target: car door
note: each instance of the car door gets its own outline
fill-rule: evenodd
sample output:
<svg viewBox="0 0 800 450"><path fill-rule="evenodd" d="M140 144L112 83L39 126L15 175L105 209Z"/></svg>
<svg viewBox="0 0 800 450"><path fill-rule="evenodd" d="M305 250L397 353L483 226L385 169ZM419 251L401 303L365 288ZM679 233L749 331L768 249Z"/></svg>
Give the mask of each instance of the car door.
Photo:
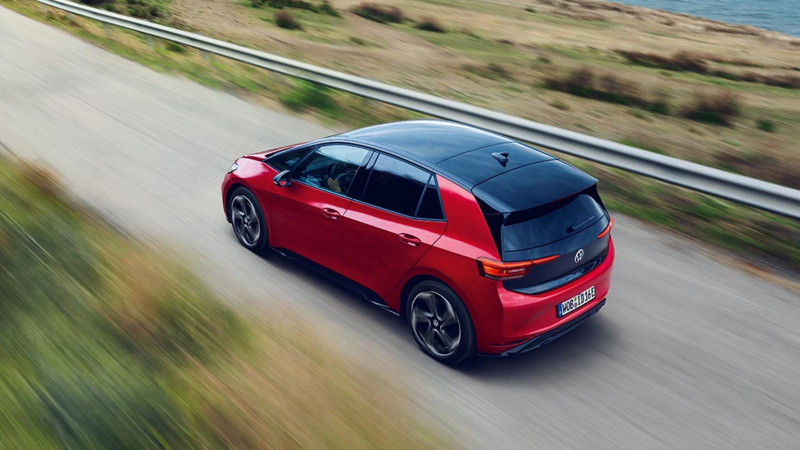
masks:
<svg viewBox="0 0 800 450"><path fill-rule="evenodd" d="M344 215L342 226L342 273L383 297L387 296L424 254L444 232L446 227L435 177L425 170L394 157L380 153L369 171L364 192L359 201L353 201Z"/></svg>
<svg viewBox="0 0 800 450"><path fill-rule="evenodd" d="M349 195L350 186L358 173L369 158L371 151L363 148L349 145L332 144L321 146L297 165L292 171L291 183L287 186L281 187L276 186L272 191L271 216L273 246L291 251L337 272L341 272L341 230L342 218L351 202Z"/></svg>

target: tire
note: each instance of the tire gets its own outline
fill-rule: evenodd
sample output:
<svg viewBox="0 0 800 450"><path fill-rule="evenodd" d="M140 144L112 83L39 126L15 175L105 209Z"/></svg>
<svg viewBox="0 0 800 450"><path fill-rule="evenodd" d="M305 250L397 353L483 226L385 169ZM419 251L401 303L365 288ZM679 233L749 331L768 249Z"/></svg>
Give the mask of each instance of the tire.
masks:
<svg viewBox="0 0 800 450"><path fill-rule="evenodd" d="M250 250L256 253L262 253L268 246L268 232L265 217L260 204L253 193L245 187L239 187L234 190L230 197L230 202L228 210L230 215L230 221L235 234L241 245Z"/></svg>
<svg viewBox="0 0 800 450"><path fill-rule="evenodd" d="M442 283L434 280L426 280L415 286L410 292L406 304L406 317L413 336L420 348L429 356L439 362L450 365L458 364L474 356L476 349L476 341L473 323L466 307L454 291Z"/></svg>

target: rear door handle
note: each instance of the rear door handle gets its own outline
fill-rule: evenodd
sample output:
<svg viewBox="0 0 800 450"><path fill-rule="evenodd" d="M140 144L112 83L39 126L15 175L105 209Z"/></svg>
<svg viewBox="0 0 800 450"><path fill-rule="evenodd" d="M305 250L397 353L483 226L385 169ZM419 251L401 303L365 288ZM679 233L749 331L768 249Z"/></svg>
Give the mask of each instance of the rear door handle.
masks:
<svg viewBox="0 0 800 450"><path fill-rule="evenodd" d="M341 214L337 211L331 208L323 208L323 212L324 216L333 220L337 220L340 218Z"/></svg>
<svg viewBox="0 0 800 450"><path fill-rule="evenodd" d="M415 247L419 246L421 244L421 240L418 238L412 235L404 233L400 233L399 236L400 241L404 243L405 244Z"/></svg>

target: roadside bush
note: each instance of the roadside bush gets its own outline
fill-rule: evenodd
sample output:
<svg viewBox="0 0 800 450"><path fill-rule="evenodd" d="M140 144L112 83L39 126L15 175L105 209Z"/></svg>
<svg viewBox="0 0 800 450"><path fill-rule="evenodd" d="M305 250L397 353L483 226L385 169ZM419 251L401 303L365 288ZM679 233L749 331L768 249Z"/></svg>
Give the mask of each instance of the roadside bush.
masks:
<svg viewBox="0 0 800 450"><path fill-rule="evenodd" d="M632 63L648 67L658 68L676 71L688 71L703 74L708 73L708 66L706 62L703 58L696 54L685 51L679 51L670 56L664 56L652 53L632 51L618 50L616 52Z"/></svg>
<svg viewBox="0 0 800 450"><path fill-rule="evenodd" d="M288 29L302 29L300 24L294 17L290 12L284 10L280 10L275 13L274 18L276 25L281 28Z"/></svg>
<svg viewBox="0 0 800 450"><path fill-rule="evenodd" d="M354 7L350 10L357 15L370 20L381 23L402 23L405 18L404 14L400 8L392 6L388 6L372 3L362 3Z"/></svg>
<svg viewBox="0 0 800 450"><path fill-rule="evenodd" d="M180 53L185 53L186 51L186 47L180 44L171 41L167 41L166 40L165 45L166 50L173 52Z"/></svg>
<svg viewBox="0 0 800 450"><path fill-rule="evenodd" d="M445 445L409 415L407 400L379 376L352 367L294 317L274 310L271 324L246 321L178 263L121 236L95 217L52 192L53 177L31 166L21 170L0 159L0 358L0 402L3 406L0 426L3 448L189 449L374 448L438 448Z"/></svg>
<svg viewBox="0 0 800 450"><path fill-rule="evenodd" d="M331 91L327 87L314 83L303 81L297 81L293 89L284 94L280 98L281 102L289 108L298 111L303 111L311 109L317 109L324 113L331 115L335 114L335 103L331 95Z"/></svg>
<svg viewBox="0 0 800 450"><path fill-rule="evenodd" d="M288 8L306 10L316 13L332 15L333 16L339 16L338 11L330 4L328 0L324 0L319 4L310 2L305 0L250 0L251 5L254 7L259 7L266 6L278 9Z"/></svg>
<svg viewBox="0 0 800 450"><path fill-rule="evenodd" d="M638 85L628 80L623 79L613 74L605 74L598 77L589 67L582 67L567 74L550 76L545 79L545 85L552 89L578 96L618 104L639 107L660 114L667 114L670 108L667 97L660 92L654 100L649 100Z"/></svg>
<svg viewBox="0 0 800 450"><path fill-rule="evenodd" d="M758 119L756 122L756 126L759 130L764 131L770 133L777 131L777 125L774 121L767 119Z"/></svg>
<svg viewBox="0 0 800 450"><path fill-rule="evenodd" d="M741 97L737 94L727 91L721 91L715 93L709 94L702 92L696 92L691 103L685 106L682 112L683 116L695 121L723 125L731 125L734 118L742 114L742 104Z"/></svg>
<svg viewBox="0 0 800 450"><path fill-rule="evenodd" d="M800 89L800 77L795 75L779 74L764 74L753 72L738 73L716 68L711 68L706 61L706 59L725 64L729 64L758 67L755 63L739 59L729 59L714 57L705 57L697 54L684 51L679 51L670 56L666 56L650 53L632 51L618 50L616 52L632 63L647 67L676 71L683 71L718 77L734 81L743 81L790 89Z"/></svg>
<svg viewBox="0 0 800 450"><path fill-rule="evenodd" d="M446 29L441 25L437 19L429 17L423 17L415 26L416 28L421 30L440 33L445 33Z"/></svg>
<svg viewBox="0 0 800 450"><path fill-rule="evenodd" d="M484 65L466 64L462 65L462 69L468 72L487 78L499 80L511 80L514 78L509 69L502 65L497 63L491 63Z"/></svg>

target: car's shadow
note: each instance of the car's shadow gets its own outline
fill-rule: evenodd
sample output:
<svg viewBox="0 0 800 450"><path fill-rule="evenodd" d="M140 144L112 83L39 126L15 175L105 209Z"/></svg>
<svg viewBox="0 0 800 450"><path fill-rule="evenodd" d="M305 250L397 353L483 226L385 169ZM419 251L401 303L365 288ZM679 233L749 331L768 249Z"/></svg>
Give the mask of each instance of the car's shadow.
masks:
<svg viewBox="0 0 800 450"><path fill-rule="evenodd" d="M512 380L517 381L534 378L540 381L545 381L552 377L561 379L573 372L589 370L589 366L604 356L604 349L613 344L618 337L614 323L603 315L607 307L599 313L571 332L552 342L538 349L516 357L499 358L479 356L467 362L448 369L469 377L490 381L504 382ZM357 314L360 319L367 320L378 325L387 333L386 341L399 342L414 349L415 354L421 364L439 364L419 351L406 325L402 319L370 303L362 297L312 269L272 251L268 251L260 257L266 263L282 272L289 273L299 277L329 293L341 306Z"/></svg>

